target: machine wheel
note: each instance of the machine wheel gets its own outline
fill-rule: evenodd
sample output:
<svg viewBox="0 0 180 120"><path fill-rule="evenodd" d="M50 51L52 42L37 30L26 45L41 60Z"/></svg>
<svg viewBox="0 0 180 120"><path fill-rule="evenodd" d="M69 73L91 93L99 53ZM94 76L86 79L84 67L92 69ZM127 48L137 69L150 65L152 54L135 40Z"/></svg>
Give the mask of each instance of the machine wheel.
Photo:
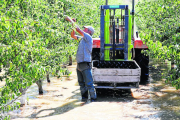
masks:
<svg viewBox="0 0 180 120"><path fill-rule="evenodd" d="M141 69L141 83L147 81L149 76L149 56L147 56L142 53L141 54L141 49L135 49L135 60L140 67Z"/></svg>
<svg viewBox="0 0 180 120"><path fill-rule="evenodd" d="M92 53L92 60L100 60L100 49L98 48L93 48Z"/></svg>

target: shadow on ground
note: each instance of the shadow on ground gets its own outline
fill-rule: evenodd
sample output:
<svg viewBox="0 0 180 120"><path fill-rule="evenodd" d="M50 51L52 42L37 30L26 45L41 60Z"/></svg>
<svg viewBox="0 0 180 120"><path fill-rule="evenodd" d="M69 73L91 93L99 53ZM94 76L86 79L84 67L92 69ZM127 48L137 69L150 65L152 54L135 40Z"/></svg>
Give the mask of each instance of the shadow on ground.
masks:
<svg viewBox="0 0 180 120"><path fill-rule="evenodd" d="M47 109L43 109L35 113L31 114L30 119L33 118L41 118L53 116L63 114L74 109L78 107L86 106L84 105L92 104L92 102L81 102L81 99L77 99L77 95L78 97L80 94L76 92L80 90L78 89L74 91L73 90L73 95L65 100L63 105L53 108ZM131 90L120 90L104 89L97 89L97 94L98 98L96 102L110 102L108 103L115 102L130 102L134 100L134 99L131 94ZM48 114L41 114L47 112ZM49 111L50 113L48 113Z"/></svg>

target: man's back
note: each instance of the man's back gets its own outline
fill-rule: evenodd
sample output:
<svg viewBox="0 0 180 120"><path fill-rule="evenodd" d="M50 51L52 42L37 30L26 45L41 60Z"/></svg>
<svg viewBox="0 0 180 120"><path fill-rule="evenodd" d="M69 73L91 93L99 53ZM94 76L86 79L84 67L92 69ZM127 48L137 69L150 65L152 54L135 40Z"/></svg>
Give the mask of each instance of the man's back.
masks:
<svg viewBox="0 0 180 120"><path fill-rule="evenodd" d="M79 39L81 39L80 43L79 43L77 52L76 57L77 63L86 62L91 62L91 58L92 48L93 43L92 38L89 34L85 33L84 32L84 37L80 37Z"/></svg>

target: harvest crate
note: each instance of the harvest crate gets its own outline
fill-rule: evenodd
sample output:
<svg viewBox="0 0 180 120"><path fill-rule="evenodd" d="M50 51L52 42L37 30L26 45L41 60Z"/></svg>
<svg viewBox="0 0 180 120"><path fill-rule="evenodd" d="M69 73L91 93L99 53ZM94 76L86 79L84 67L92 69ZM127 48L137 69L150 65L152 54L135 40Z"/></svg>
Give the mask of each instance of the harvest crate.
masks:
<svg viewBox="0 0 180 120"><path fill-rule="evenodd" d="M96 88L108 88L127 89L140 87L139 86L141 72L141 69L138 64L134 61L104 61L98 61L96 60L92 62L93 68L92 66L92 70L93 80L95 84L97 84ZM112 65L113 64L115 65Z"/></svg>

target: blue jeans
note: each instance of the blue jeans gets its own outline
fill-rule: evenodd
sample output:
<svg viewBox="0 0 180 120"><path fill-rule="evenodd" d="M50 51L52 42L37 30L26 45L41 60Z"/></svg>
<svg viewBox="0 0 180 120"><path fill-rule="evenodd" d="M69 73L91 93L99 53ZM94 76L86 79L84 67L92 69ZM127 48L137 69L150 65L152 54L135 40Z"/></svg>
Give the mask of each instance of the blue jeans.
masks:
<svg viewBox="0 0 180 120"><path fill-rule="evenodd" d="M88 90L91 98L92 99L96 99L97 97L95 87L93 85L93 80L92 75L91 68L87 68L89 69L86 69L82 71L81 71L77 69L77 73L78 81L80 87L81 95L84 96L88 95Z"/></svg>

